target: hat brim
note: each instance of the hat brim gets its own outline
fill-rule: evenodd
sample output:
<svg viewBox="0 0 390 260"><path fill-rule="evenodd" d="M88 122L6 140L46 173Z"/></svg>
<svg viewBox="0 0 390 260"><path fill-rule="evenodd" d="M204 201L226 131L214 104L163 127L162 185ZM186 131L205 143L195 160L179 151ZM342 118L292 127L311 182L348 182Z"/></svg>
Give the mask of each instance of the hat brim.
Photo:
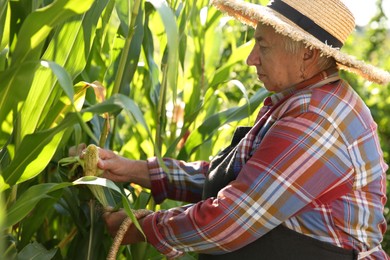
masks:
<svg viewBox="0 0 390 260"><path fill-rule="evenodd" d="M289 37L294 40L303 42L308 46L320 50L323 55L334 58L341 69L360 75L369 81L384 85L388 84L390 81L390 73L374 66L357 59L353 56L343 53L338 49L324 43L305 31L285 17L272 9L265 6L259 5L237 0L212 0L212 4L221 11L250 26L256 28L257 24L260 23L272 26L276 32Z"/></svg>

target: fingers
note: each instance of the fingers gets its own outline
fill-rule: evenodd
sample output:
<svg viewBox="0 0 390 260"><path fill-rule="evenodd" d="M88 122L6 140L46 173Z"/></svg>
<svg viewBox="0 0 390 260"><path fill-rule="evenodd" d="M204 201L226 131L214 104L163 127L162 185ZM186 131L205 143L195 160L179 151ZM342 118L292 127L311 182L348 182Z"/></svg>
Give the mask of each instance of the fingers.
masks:
<svg viewBox="0 0 390 260"><path fill-rule="evenodd" d="M117 235L118 231L126 233L122 241L122 244L131 244L141 242L146 242L145 238L142 233L138 230L136 226L130 223L130 226L121 226L127 217L126 211L121 210L116 212L106 212L103 214L103 218L106 224L107 229L111 236L114 237ZM134 214L141 226L142 226L143 217L152 213L153 212L149 210L142 209L133 211Z"/></svg>
<svg viewBox="0 0 390 260"><path fill-rule="evenodd" d="M112 151L110 150L103 149L99 149L99 159L97 164L100 169L105 170L110 172L113 171L115 172L120 166L120 157Z"/></svg>
<svg viewBox="0 0 390 260"><path fill-rule="evenodd" d="M121 211L113 212L105 212L102 217L106 225L108 231L112 237L115 237L116 233L117 233L120 226L124 220L127 216L127 215L122 209Z"/></svg>
<svg viewBox="0 0 390 260"><path fill-rule="evenodd" d="M113 157L117 156L113 151L105 149L99 148L99 158L103 159L103 160L115 158Z"/></svg>
<svg viewBox="0 0 390 260"><path fill-rule="evenodd" d="M74 146L73 146L69 148L68 153L69 156L76 156L77 154L76 149L78 149Z"/></svg>
<svg viewBox="0 0 390 260"><path fill-rule="evenodd" d="M83 150L86 148L86 144L84 143L80 144L77 147L75 146L70 147L68 151L69 156L77 156L81 155Z"/></svg>
<svg viewBox="0 0 390 260"><path fill-rule="evenodd" d="M78 155L82 154L82 152L86 149L87 145L85 143L81 143L83 144L78 145L77 149L77 153Z"/></svg>
<svg viewBox="0 0 390 260"><path fill-rule="evenodd" d="M96 148L98 148L99 156L100 159L104 160L112 158L115 156L115 153L109 150L104 149L99 147ZM79 155L83 160L85 151L86 151L87 145L83 143L84 144L81 144L76 147L71 147L70 150L72 149L72 152L76 151L77 155Z"/></svg>
<svg viewBox="0 0 390 260"><path fill-rule="evenodd" d="M97 164L99 168L104 170L108 170L112 167L110 166L115 166L115 160L117 155L113 152L109 150L101 149L99 147L99 157L98 164Z"/></svg>
<svg viewBox="0 0 390 260"><path fill-rule="evenodd" d="M119 155L110 150L101 148L98 147L99 157L97 164L99 169L103 170L102 178L107 178L113 181L122 181L122 172L123 164L122 166L123 161ZM77 146L72 146L69 150L69 156L78 156L82 159L84 159L84 155L87 147L84 143Z"/></svg>

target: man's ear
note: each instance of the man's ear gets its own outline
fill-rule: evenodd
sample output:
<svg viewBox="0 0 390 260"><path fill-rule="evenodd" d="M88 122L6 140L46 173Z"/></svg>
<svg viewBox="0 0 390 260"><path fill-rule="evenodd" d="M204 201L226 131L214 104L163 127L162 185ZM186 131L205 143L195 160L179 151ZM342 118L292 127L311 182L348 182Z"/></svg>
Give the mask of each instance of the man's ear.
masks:
<svg viewBox="0 0 390 260"><path fill-rule="evenodd" d="M316 52L317 50L306 48L305 49L303 60L306 60L304 61L312 59L316 54Z"/></svg>

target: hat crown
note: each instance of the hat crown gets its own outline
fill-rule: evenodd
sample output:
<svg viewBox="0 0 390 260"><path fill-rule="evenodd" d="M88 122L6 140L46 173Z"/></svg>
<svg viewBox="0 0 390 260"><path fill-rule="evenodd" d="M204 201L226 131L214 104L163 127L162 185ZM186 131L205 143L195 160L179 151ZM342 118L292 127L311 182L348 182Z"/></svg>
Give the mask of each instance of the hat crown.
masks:
<svg viewBox="0 0 390 260"><path fill-rule="evenodd" d="M330 34L337 38L340 42L344 44L349 35L352 33L355 27L355 19L353 15L343 2L339 0L281 0L283 2L302 14L311 20L316 24L326 31Z"/></svg>

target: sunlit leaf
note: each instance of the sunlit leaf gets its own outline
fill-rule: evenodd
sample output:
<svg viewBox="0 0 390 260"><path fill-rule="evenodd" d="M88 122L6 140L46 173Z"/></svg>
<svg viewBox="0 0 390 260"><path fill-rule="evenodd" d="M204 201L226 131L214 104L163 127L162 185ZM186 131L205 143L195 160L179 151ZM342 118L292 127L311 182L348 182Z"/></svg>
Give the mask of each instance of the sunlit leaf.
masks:
<svg viewBox="0 0 390 260"><path fill-rule="evenodd" d="M10 7L8 1L4 0L0 0L0 53L2 52L5 47L9 44L9 40L10 28L9 29L10 23Z"/></svg>
<svg viewBox="0 0 390 260"><path fill-rule="evenodd" d="M129 94L131 90L130 89L130 84L136 71L137 70L141 52L141 48L144 37L144 27L143 23L144 17L143 6L141 5L137 16L135 28L133 28L134 34L131 40L131 44L128 46L127 57L125 58L126 62L125 66L124 71L126 71L121 79L116 79L121 81L120 84L120 89L119 93L125 94Z"/></svg>
<svg viewBox="0 0 390 260"><path fill-rule="evenodd" d="M168 6L166 1L162 0L149 0L150 3L155 7L159 14L164 25L166 31L166 35L168 44L168 71L167 73L169 85L175 95L177 86L176 87L177 82L178 58L179 43L178 34L178 30L176 21L175 16L171 9Z"/></svg>
<svg viewBox="0 0 390 260"><path fill-rule="evenodd" d="M96 185L109 188L119 193L121 193L120 189L115 185L115 183L108 179L92 176L85 176L73 182L73 184L78 185L82 184L85 185Z"/></svg>
<svg viewBox="0 0 390 260"><path fill-rule="evenodd" d="M65 130L77 122L77 114L69 114L67 118L65 118L61 124L52 129L28 135L23 139L14 158L8 167L4 170L3 175L5 182L13 186L16 183L25 181L34 177L42 171L50 161L54 154Z"/></svg>
<svg viewBox="0 0 390 260"><path fill-rule="evenodd" d="M11 111L15 108L18 103L26 98L28 94L29 90L31 86L31 82L35 74L35 70L40 66L40 62L26 62L17 67L12 68L0 73L1 82L0 83L0 122L4 122Z"/></svg>
<svg viewBox="0 0 390 260"><path fill-rule="evenodd" d="M74 92L72 80L70 76L65 69L56 63L55 62L47 61L41 61L41 65L45 67L50 68L53 73L55 74L60 85L69 98L72 102L73 104Z"/></svg>
<svg viewBox="0 0 390 260"><path fill-rule="evenodd" d="M40 9L30 14L25 21L20 29L18 41L13 54L12 61L13 65L15 66L29 60L37 60L41 54L41 51L46 38L53 28L55 26L64 22L71 17L86 12L91 6L94 0L86 0L82 1L74 0L57 0L50 5Z"/></svg>
<svg viewBox="0 0 390 260"><path fill-rule="evenodd" d="M31 90L21 110L22 115L21 119L20 140L27 134L33 133L39 126L39 124L43 124L48 125L44 122L46 116L52 113L51 107L56 105L56 98L60 96L61 90L57 87L57 82L62 86L65 82L59 82L62 78L53 77L53 72L55 76L60 66L66 70L72 79L74 78L84 69L95 33L96 27L95 23L99 18L99 14L104 7L108 0L96 1L92 6L90 12L82 16L78 16L72 20L64 24L58 29L43 55L43 59L48 61L51 60L58 64L55 70L40 67L37 71L31 86ZM70 85L66 89L68 96L72 96ZM67 3L71 6L75 5L74 0ZM86 3L92 1L88 0Z"/></svg>

